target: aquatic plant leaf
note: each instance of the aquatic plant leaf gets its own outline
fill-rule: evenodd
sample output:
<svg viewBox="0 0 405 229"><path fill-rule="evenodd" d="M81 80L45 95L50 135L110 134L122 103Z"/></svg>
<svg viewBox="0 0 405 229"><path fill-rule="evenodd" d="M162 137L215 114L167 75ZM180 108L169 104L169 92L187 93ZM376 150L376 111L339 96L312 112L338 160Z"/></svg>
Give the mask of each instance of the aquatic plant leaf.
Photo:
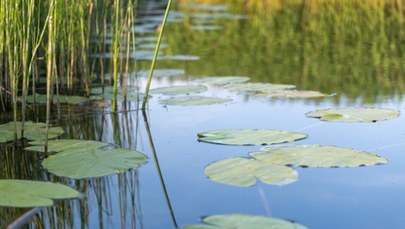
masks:
<svg viewBox="0 0 405 229"><path fill-rule="evenodd" d="M46 123L35 123L31 121L26 121L24 124L24 138L31 140L45 140L46 136ZM8 123L0 125L0 144L5 142L14 140L15 130L14 122L10 122ZM64 133L63 129L60 127L49 127L48 139L56 138ZM22 123L17 121L17 138L20 139L21 135Z"/></svg>
<svg viewBox="0 0 405 229"><path fill-rule="evenodd" d="M54 140L48 141L48 152L56 152L58 153L48 157L43 161L43 165L48 171L57 175L77 179L106 176L127 171L127 170L137 168L146 162L146 156L139 151L119 148L106 148L109 144L103 142L82 140L65 139L63 140ZM43 142L40 141L39 141L29 143L38 145L26 148L26 150L30 150L44 152Z"/></svg>
<svg viewBox="0 0 405 229"><path fill-rule="evenodd" d="M236 229L257 229L261 228L272 229L306 229L306 227L302 225L285 220L276 218L262 216L241 214L226 214L222 215L216 215L205 217L201 220L207 225L185 225L184 229Z"/></svg>
<svg viewBox="0 0 405 229"><path fill-rule="evenodd" d="M267 184L270 184L282 186L293 182L297 180L298 176L296 171L286 166L267 163L253 159L241 158L230 158L221 160L207 166L204 171L207 176L212 180L220 183L242 187L247 187L256 184L257 179Z"/></svg>
<svg viewBox="0 0 405 229"><path fill-rule="evenodd" d="M30 207L53 206L53 199L65 199L76 198L79 196L79 192L65 185L47 182L34 181L22 180L0 180L0 206L13 207Z"/></svg>
<svg viewBox="0 0 405 229"><path fill-rule="evenodd" d="M43 161L43 166L50 172L60 176L78 179L90 178L111 175L124 172L130 169L134 169L140 166L146 162L146 156L139 151L126 149L112 149L108 150L104 149L91 149L87 151L82 150L77 152L73 151L67 151L50 156Z"/></svg>
<svg viewBox="0 0 405 229"><path fill-rule="evenodd" d="M313 91L297 90L278 90L280 91L276 91L268 93L262 94L264 95L268 95L272 97L276 97L295 98L316 98L323 97L327 96L327 95L317 91Z"/></svg>
<svg viewBox="0 0 405 229"><path fill-rule="evenodd" d="M159 56L158 59L174 60L189 61L199 60L200 58L201 57L190 55L168 55L166 56Z"/></svg>
<svg viewBox="0 0 405 229"><path fill-rule="evenodd" d="M229 84L224 87L231 90L235 90L249 93L258 94L269 93L278 91L282 90L291 89L295 88L295 85L281 84L260 83L242 83L238 84Z"/></svg>
<svg viewBox="0 0 405 229"><path fill-rule="evenodd" d="M96 141L87 140L65 139L59 139L61 140L56 140L48 141L48 152L59 152L59 153L67 151L75 152L79 152L92 150L108 146L110 145L107 143ZM26 150L44 152L45 150L44 146L45 142L43 141L33 141L28 143L33 146L31 146L24 149Z"/></svg>
<svg viewBox="0 0 405 229"><path fill-rule="evenodd" d="M181 69L155 69L153 72L153 77L166 77L183 75L185 74L185 70ZM142 70L144 71L139 71L137 74L137 76L144 77L148 77L149 71L150 70Z"/></svg>
<svg viewBox="0 0 405 229"><path fill-rule="evenodd" d="M207 87L202 85L183 85L179 86L175 86L165 87L155 88L150 90L150 93L162 94L167 95L173 95L186 94L201 93L207 91Z"/></svg>
<svg viewBox="0 0 405 229"><path fill-rule="evenodd" d="M308 136L302 133L283 130L257 129L226 129L224 130L215 130L198 133L198 140L201 141L212 143L231 145L267 145L288 142L294 141L306 138Z"/></svg>
<svg viewBox="0 0 405 229"><path fill-rule="evenodd" d="M214 97L194 96L184 96L182 97L177 97L166 99L160 100L159 102L164 105L168 105L187 106L210 105L214 104L225 103L233 100L227 99Z"/></svg>
<svg viewBox="0 0 405 229"><path fill-rule="evenodd" d="M242 76L210 76L212 77L207 77L201 78L194 80L194 82L203 83L219 86L221 86L234 83L242 83L247 81L251 78L243 76Z"/></svg>
<svg viewBox="0 0 405 229"><path fill-rule="evenodd" d="M368 166L387 163L387 159L374 154L348 148L343 148L334 146L312 145L298 145L294 146L283 146L265 147L262 151L252 152L249 154L254 158L269 163L275 164L290 165L308 167L349 167Z"/></svg>
<svg viewBox="0 0 405 229"><path fill-rule="evenodd" d="M324 121L347 122L374 122L386 120L395 118L399 116L400 114L398 111L390 109L365 108L364 108L339 108L335 109L330 109L318 110L306 113L306 117L319 118Z"/></svg>
<svg viewBox="0 0 405 229"><path fill-rule="evenodd" d="M141 49L155 49L156 47L156 43L142 43L144 44L140 44L137 46ZM160 44L159 48L162 49L170 47L167 45L169 44Z"/></svg>
<svg viewBox="0 0 405 229"><path fill-rule="evenodd" d="M83 103L89 101L89 98L81 96L60 95L59 95L53 95L52 102L55 103L60 102L58 103L67 104L71 104L75 105ZM47 102L47 96L44 94L36 94L34 95L30 95L26 97L26 101L27 103L46 104Z"/></svg>
<svg viewBox="0 0 405 229"><path fill-rule="evenodd" d="M104 87L104 95L102 87L96 87L92 88L91 93L96 96L91 97L93 98L99 98L101 95L104 99L109 100L113 100L114 98L114 90L112 86L106 86L108 87ZM127 100L132 101L137 101L142 99L143 95L143 94L139 92L139 88L138 87L130 86L127 90ZM118 88L117 93L117 100L121 101L124 100L124 93L123 88Z"/></svg>

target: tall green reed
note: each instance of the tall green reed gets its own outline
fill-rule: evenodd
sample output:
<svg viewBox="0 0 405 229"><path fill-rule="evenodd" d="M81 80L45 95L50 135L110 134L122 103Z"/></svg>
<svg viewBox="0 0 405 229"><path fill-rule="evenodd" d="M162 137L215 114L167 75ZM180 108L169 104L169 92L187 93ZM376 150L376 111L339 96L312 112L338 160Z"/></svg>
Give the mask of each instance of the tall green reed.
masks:
<svg viewBox="0 0 405 229"><path fill-rule="evenodd" d="M153 57L150 68L146 85L145 89L143 102L142 105L142 110L144 110L146 109L146 105L148 100L148 96L151 83L154 69L156 64L157 57L159 52L161 42L166 25L167 20L170 10L172 4L172 0L168 0L166 8L161 27L158 38Z"/></svg>

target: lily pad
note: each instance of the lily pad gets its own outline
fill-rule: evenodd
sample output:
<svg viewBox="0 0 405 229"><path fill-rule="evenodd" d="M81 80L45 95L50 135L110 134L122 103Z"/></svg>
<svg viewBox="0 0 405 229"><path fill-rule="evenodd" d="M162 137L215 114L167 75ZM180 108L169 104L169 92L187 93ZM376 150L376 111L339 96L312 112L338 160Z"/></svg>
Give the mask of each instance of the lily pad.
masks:
<svg viewBox="0 0 405 229"><path fill-rule="evenodd" d="M45 140L46 136L46 123L35 123L27 120L24 124L24 137L30 140ZM14 140L15 132L15 125L13 121L8 123L0 125L0 143L2 143ZM49 127L48 139L56 138L64 133L63 129L60 127ZM22 124L21 122L17 122L17 139L21 138L21 134Z"/></svg>
<svg viewBox="0 0 405 229"><path fill-rule="evenodd" d="M233 101L231 99L227 99L214 97L194 96L186 96L182 97L177 97L161 100L159 102L164 105L168 105L187 106L191 106L208 105L224 103L231 101Z"/></svg>
<svg viewBox="0 0 405 229"><path fill-rule="evenodd" d="M52 183L48 182L32 181L22 180L0 180L0 206L13 207L30 207L53 206L53 199L63 199L76 198L79 196L79 192L71 188L61 184Z"/></svg>
<svg viewBox="0 0 405 229"><path fill-rule="evenodd" d="M281 219L269 217L252 215L240 214L225 214L223 215L216 215L205 217L201 220L207 224L203 225L185 225L184 229L243 229L297 229L306 229L306 227L302 225Z"/></svg>
<svg viewBox="0 0 405 229"><path fill-rule="evenodd" d="M206 167L204 171L207 176L212 180L220 183L242 187L247 187L256 184L256 180L258 179L264 183L269 184L282 186L293 182L297 180L298 176L296 171L286 166L266 163L255 159L239 158L230 158L218 161Z"/></svg>
<svg viewBox="0 0 405 229"><path fill-rule="evenodd" d="M65 139L62 139L58 140L48 141L48 152L59 152L59 153L67 151L75 152L79 152L91 150L109 146L109 144L107 143L96 141L87 140ZM46 151L45 150L44 145L44 141L33 141L28 144L33 145L26 148L24 149L26 150L42 152Z"/></svg>
<svg viewBox="0 0 405 229"><path fill-rule="evenodd" d="M119 148L109 149L99 148L105 146L105 143L94 141L84 141L81 143L77 140L56 140L54 141L49 141L49 151L56 151L61 152L50 156L43 161L43 166L50 172L60 176L78 179L98 177L120 173L128 170L137 168L146 162L146 156L139 151ZM37 148L28 148L31 149L39 149Z"/></svg>
<svg viewBox="0 0 405 229"><path fill-rule="evenodd" d="M234 83L242 83L247 81L251 78L244 76L213 76L211 77L207 77L201 78L194 80L194 82L203 83L219 86L221 86Z"/></svg>
<svg viewBox="0 0 405 229"><path fill-rule="evenodd" d="M295 98L316 98L323 97L327 96L327 95L317 91L296 90L295 90L281 90L272 92L264 94L272 97L276 97Z"/></svg>
<svg viewBox="0 0 405 229"><path fill-rule="evenodd" d="M193 61L201 59L199 58L201 57L190 55L169 55L165 56L159 56L158 59L174 60L187 61Z"/></svg>
<svg viewBox="0 0 405 229"><path fill-rule="evenodd" d="M54 95L52 99L53 103L60 102L58 103L75 104L81 104L81 103L89 101L89 98L81 96L60 95ZM47 95L43 94L36 94L34 95L30 95L26 97L26 102L29 103L46 104L47 100Z"/></svg>
<svg viewBox="0 0 405 229"><path fill-rule="evenodd" d="M292 89L296 87L295 85L281 84L260 83L242 83L238 84L229 84L224 87L231 90L235 90L244 92L258 94L269 93L279 91L281 90Z"/></svg>
<svg viewBox="0 0 405 229"><path fill-rule="evenodd" d="M198 133L198 140L211 143L231 145L267 145L294 141L306 138L308 136L302 133L283 130L257 129L227 129L223 130L217 130L209 131Z"/></svg>
<svg viewBox="0 0 405 229"><path fill-rule="evenodd" d="M318 110L306 113L306 117L319 118L324 121L345 122L374 122L386 120L395 118L399 116L400 114L398 111L390 109L365 108L364 108L340 108L336 109L330 109Z"/></svg>
<svg viewBox="0 0 405 229"><path fill-rule="evenodd" d="M348 167L369 166L387 163L387 159L374 154L348 148L343 148L334 146L312 145L297 145L295 146L283 146L267 147L259 151L250 153L251 156L258 160L273 164L290 165L306 167Z"/></svg>
<svg viewBox="0 0 405 229"><path fill-rule="evenodd" d="M102 96L107 100L113 100L114 96L113 90L114 92L114 90L112 86L106 86L108 87L104 87L104 93L103 95L102 87L98 87L92 88L91 93L97 97L98 96ZM127 88L127 100L132 101L137 101L142 99L143 94L139 92L139 88L137 87L132 86ZM124 99L124 95L123 88L118 88L117 91L117 100L121 101Z"/></svg>
<svg viewBox="0 0 405 229"><path fill-rule="evenodd" d="M175 95L184 94L201 93L207 91L207 87L202 85L183 85L179 86L175 86L165 87L155 88L150 90L150 93L162 94L167 95Z"/></svg>
<svg viewBox="0 0 405 229"><path fill-rule="evenodd" d="M182 69L155 69L153 72L153 77L168 77L173 76L184 75L185 73L186 72ZM137 75L141 77L148 77L149 71L147 70L142 70L144 71L139 71Z"/></svg>

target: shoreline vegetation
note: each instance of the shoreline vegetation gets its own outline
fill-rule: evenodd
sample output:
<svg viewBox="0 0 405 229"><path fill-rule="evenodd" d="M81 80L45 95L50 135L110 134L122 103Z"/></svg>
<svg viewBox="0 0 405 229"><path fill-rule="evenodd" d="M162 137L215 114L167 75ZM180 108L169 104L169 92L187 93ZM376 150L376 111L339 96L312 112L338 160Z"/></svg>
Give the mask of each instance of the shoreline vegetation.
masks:
<svg viewBox="0 0 405 229"><path fill-rule="evenodd" d="M234 12L249 16L249 22L242 21L233 23L228 29L243 31L243 37L227 37L220 33L212 35L218 40L213 46L236 51L238 55L217 55L222 60L201 61L195 72L206 72L216 63L232 62L239 61L241 71L255 80L297 84L303 88L310 88L331 93L331 82L351 97L359 96L358 86L371 89L364 92L366 102L373 102L378 94L386 94L394 90L400 94L405 91L403 84L405 72L404 55L405 34L403 30L404 24L405 0L379 0L375 1L359 0L290 0L286 1L278 0L237 0L228 5ZM45 84L40 82L40 78L48 77L48 82L52 93L88 96L95 78L103 85L113 85L116 91L118 82L126 86L123 72L129 72L134 61L129 59L128 50L136 48L130 42L135 37L132 26L139 4L143 1L131 0L78 0L71 2L56 0L11 0L0 3L0 54L0 111L13 111L15 120L19 111L23 117L26 110L25 97L45 88ZM197 32L179 29L188 21L185 19L182 25L171 24L166 35L172 49L184 50L183 43L179 36L188 38L187 50L200 50L201 39L206 39ZM219 0L197 0L193 1L177 0L179 6L190 4L224 4ZM264 72L256 72L256 65L267 65L271 68L272 76ZM100 55L92 56L92 54L112 52L113 58L107 59ZM113 69L110 79L105 82L104 73ZM221 71L236 72L222 66ZM118 53L127 53L125 59ZM352 82L357 85L350 89Z"/></svg>
<svg viewBox="0 0 405 229"><path fill-rule="evenodd" d="M73 1L51 0L11 0L0 2L0 56L0 112L13 110L15 119L17 110L21 108L23 116L25 112L25 97L29 94L34 94L38 91L44 92L44 88L48 87L52 94L76 94L89 96L92 84L96 79L104 85L104 72L111 65L114 71L109 83L118 81L118 75L129 68L129 58L118 60L118 53L125 49L129 50L131 42L123 42L132 40L132 28L137 8L138 0L77 0ZM94 58L90 55L97 53L104 53L108 51L114 53L111 63L105 60L102 56ZM46 85L39 79L46 78ZM113 45L109 45L108 40L112 40Z"/></svg>
<svg viewBox="0 0 405 229"><path fill-rule="evenodd" d="M210 74L228 74L232 72L249 76L255 81L294 84L303 89L311 89L329 93L339 92L354 102L361 96L364 103L373 103L382 97L391 97L395 94L401 97L404 91L405 71L405 33L403 29L405 25L405 0L379 0L375 1L359 0L291 0L287 1L279 0L270 1L264 0L236 0L234 4L227 5L234 12L247 16L250 20L228 23L222 32L210 34L210 38L203 41L199 33L190 30L183 32L183 36L188 37L189 49L198 50L197 44L204 42L207 46L229 51L227 55L216 55L210 56L214 49L201 53L201 65L197 68L189 68L197 72L208 72L203 69L215 69L209 64L216 63L221 63L221 70ZM197 0L193 1L179 0L180 6L186 9L188 4L225 4L219 0ZM170 46L174 49L181 49L181 44L175 41L179 39L169 32L168 37L171 41ZM228 38L223 34L236 33L226 30L236 30L244 36ZM181 29L180 26L173 25L168 31ZM208 56L217 60L205 61L204 56ZM226 63L240 63L236 66ZM193 13L193 8L188 10Z"/></svg>

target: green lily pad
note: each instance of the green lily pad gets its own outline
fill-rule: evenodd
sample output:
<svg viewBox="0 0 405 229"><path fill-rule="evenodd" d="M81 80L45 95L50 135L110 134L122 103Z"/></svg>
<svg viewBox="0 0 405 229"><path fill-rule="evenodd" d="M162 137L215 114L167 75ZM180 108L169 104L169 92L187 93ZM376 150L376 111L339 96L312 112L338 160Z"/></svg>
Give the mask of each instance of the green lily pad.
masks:
<svg viewBox="0 0 405 229"><path fill-rule="evenodd" d="M317 91L313 91L297 90L278 90L280 91L276 91L264 94L264 95L268 95L272 97L276 97L295 98L304 98L302 99L309 98L316 98L323 97L327 96L327 95Z"/></svg>
<svg viewBox="0 0 405 229"><path fill-rule="evenodd" d="M269 93L279 91L281 90L292 89L296 87L295 85L281 84L260 83L241 83L237 84L229 84L224 87L231 90L235 90L244 92L258 94Z"/></svg>
<svg viewBox="0 0 405 229"><path fill-rule="evenodd" d="M43 161L43 166L50 172L60 176L78 179L98 177L116 174L124 172L130 169L135 169L146 162L146 156L136 150L120 149L102 150L104 149L93 149L86 152L77 153L71 151L50 156Z"/></svg>
<svg viewBox="0 0 405 229"><path fill-rule="evenodd" d="M49 151L58 151L59 153L47 157L43 162L43 166L50 172L60 176L78 179L98 177L110 175L124 172L130 169L134 169L140 166L146 162L146 156L139 151L119 148L112 149L100 148L105 146L105 143L94 141L84 141L80 144L80 140L57 140L53 141L49 141ZM27 148L37 150L42 148L35 147L37 148Z"/></svg>
<svg viewBox="0 0 405 229"><path fill-rule="evenodd" d="M207 77L201 78L194 80L194 82L203 83L219 86L221 86L234 83L242 83L247 81L251 78L243 76L242 76L214 76L210 77Z"/></svg>
<svg viewBox="0 0 405 229"><path fill-rule="evenodd" d="M368 166L387 163L387 159L374 154L348 148L344 148L333 146L311 145L297 145L295 146L283 146L267 147L259 151L250 153L251 156L258 160L273 164L288 165L307 167L349 167Z"/></svg>
<svg viewBox="0 0 405 229"><path fill-rule="evenodd" d="M60 95L59 95L53 95L52 102L55 103L60 102L58 103L75 104L73 105L81 104L81 103L89 101L89 98L81 96ZM46 104L47 102L47 95L43 94L36 94L34 95L30 95L26 97L26 101L27 103Z"/></svg>
<svg viewBox="0 0 405 229"><path fill-rule="evenodd" d="M395 118L399 116L400 114L398 111L390 109L365 108L364 108L340 108L336 109L330 109L318 110L306 113L306 117L319 118L324 121L347 122L374 122L386 120Z"/></svg>
<svg viewBox="0 0 405 229"><path fill-rule="evenodd" d="M216 215L205 217L201 220L207 224L203 225L186 225L183 229L266 229L306 229L306 227L302 225L281 219L269 217L252 215L240 214L226 214L222 215Z"/></svg>
<svg viewBox="0 0 405 229"><path fill-rule="evenodd" d="M241 158L230 158L218 161L206 167L204 171L207 176L212 180L220 183L242 187L247 187L256 184L257 179L267 184L270 184L282 186L293 182L297 180L298 176L296 171L286 166L267 163L253 159Z"/></svg>
<svg viewBox="0 0 405 229"><path fill-rule="evenodd" d="M184 94L201 93L207 91L207 87L202 85L183 85L179 86L175 86L165 87L155 88L150 90L150 93L162 94L167 95L175 95Z"/></svg>
<svg viewBox="0 0 405 229"><path fill-rule="evenodd" d="M48 182L33 181L21 180L0 180L0 206L13 207L30 207L53 206L53 199L63 199L76 198L79 196L79 192L71 188L61 184L57 184Z"/></svg>
<svg viewBox="0 0 405 229"><path fill-rule="evenodd" d="M185 73L186 72L182 69L155 69L153 72L153 77L159 77L157 78L164 77L168 77L173 76L184 75ZM143 77L148 77L149 71L150 70L142 70L144 71L139 71L137 75Z"/></svg>
<svg viewBox="0 0 405 229"><path fill-rule="evenodd" d="M168 55L166 56L161 56L157 58L160 59L173 60L188 61L193 61L201 59L199 58L201 57L190 55Z"/></svg>
<svg viewBox="0 0 405 229"><path fill-rule="evenodd" d="M294 141L306 138L308 136L302 133L296 132L292 132L284 130L256 129L228 129L224 130L217 130L209 131L198 133L198 140L201 141L212 143L231 145L267 145L288 142Z"/></svg>
<svg viewBox="0 0 405 229"><path fill-rule="evenodd" d="M24 124L24 137L30 140L45 140L46 136L46 123L35 123L27 120ZM15 130L14 122L10 122L8 123L0 125L0 143L2 143L14 140ZM60 127L49 127L48 139L56 138L64 133L63 129ZM21 138L21 134L22 124L21 122L17 122L17 139Z"/></svg>
<svg viewBox="0 0 405 229"><path fill-rule="evenodd" d="M177 97L166 99L160 100L159 102L164 105L168 105L187 106L209 105L224 103L232 101L231 99L227 99L214 97L194 96L186 96L182 97Z"/></svg>
<svg viewBox="0 0 405 229"><path fill-rule="evenodd" d="M109 146L109 144L107 143L95 141L87 140L65 139L62 139L58 140L48 141L48 152L57 152L61 153L66 151L77 152L87 151L104 147ZM44 141L33 141L28 143L31 145L24 150L43 152L45 151L44 145Z"/></svg>
<svg viewBox="0 0 405 229"><path fill-rule="evenodd" d="M114 90L112 86L106 86L108 87L104 87L104 95L103 92L102 87L98 87L92 88L91 93L97 97L98 96L102 96L107 100L113 100L114 96ZM127 100L132 101L137 101L142 99L143 94L139 92L139 88L137 87L132 86L127 88ZM124 98L124 93L123 88L118 88L117 91L117 100L122 101Z"/></svg>

